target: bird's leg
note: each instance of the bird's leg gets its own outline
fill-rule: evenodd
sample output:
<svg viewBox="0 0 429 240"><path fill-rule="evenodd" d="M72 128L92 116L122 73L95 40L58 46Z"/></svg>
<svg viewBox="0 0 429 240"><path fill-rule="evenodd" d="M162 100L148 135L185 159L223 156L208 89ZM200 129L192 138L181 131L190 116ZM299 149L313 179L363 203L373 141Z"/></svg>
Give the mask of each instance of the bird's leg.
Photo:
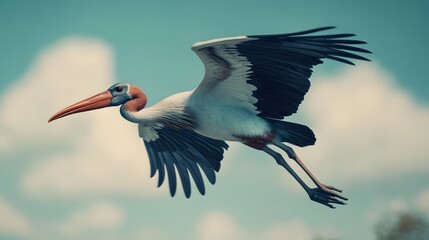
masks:
<svg viewBox="0 0 429 240"><path fill-rule="evenodd" d="M264 146L264 148L262 150L270 155L275 159L277 163L285 168L295 179L304 189L307 193L310 189L307 185L296 173L287 163L282 156L282 155L268 147L269 146Z"/></svg>
<svg viewBox="0 0 429 240"><path fill-rule="evenodd" d="M311 189L296 173L287 163L282 156L282 155L268 147L269 146L265 146L261 149L270 155L275 159L278 164L284 167L305 190L309 196L311 200L315 201L331 208L336 208L331 204L339 204L343 205L345 203L335 198L338 197L334 194L331 194L331 193L320 188L317 188Z"/></svg>
<svg viewBox="0 0 429 240"><path fill-rule="evenodd" d="M339 198L344 200L348 200L347 198L340 195L335 192L341 192L343 191L339 189L332 186L329 186L322 183L316 178L300 159L297 155L292 148L278 141L273 141L273 144L286 152L289 158L293 159L304 171L310 178L318 188L326 192L328 192L332 195Z"/></svg>

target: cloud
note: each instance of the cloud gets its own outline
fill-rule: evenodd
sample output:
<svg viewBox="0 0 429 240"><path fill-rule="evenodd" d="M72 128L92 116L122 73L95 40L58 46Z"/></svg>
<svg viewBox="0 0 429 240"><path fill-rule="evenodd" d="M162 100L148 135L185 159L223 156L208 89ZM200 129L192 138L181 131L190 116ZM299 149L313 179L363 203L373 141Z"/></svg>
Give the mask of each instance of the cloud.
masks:
<svg viewBox="0 0 429 240"><path fill-rule="evenodd" d="M302 220L295 220L280 222L274 224L264 229L247 229L240 226L234 217L226 213L218 211L211 211L204 215L197 224L196 239L203 240L258 240L262 239L267 240L279 240L283 239L306 240L310 240L316 237L335 237L335 232L330 229L321 229L315 230L311 228Z"/></svg>
<svg viewBox="0 0 429 240"><path fill-rule="evenodd" d="M241 230L233 217L225 213L221 212L214 211L207 214L202 218L198 224L197 229L197 239L204 240L233 240L246 239L243 232Z"/></svg>
<svg viewBox="0 0 429 240"><path fill-rule="evenodd" d="M293 220L291 221L278 223L270 227L262 233L262 237L257 239L282 240L286 238L288 239L301 240L309 240L314 239L316 234L301 220Z"/></svg>
<svg viewBox="0 0 429 240"><path fill-rule="evenodd" d="M387 215L392 215L400 213L409 211L410 207L408 202L401 198L391 198L383 197L379 196L379 197L374 198L372 204L363 215L364 222L366 222L369 226L373 226L383 217Z"/></svg>
<svg viewBox="0 0 429 240"><path fill-rule="evenodd" d="M129 194L152 195L161 193L156 187L155 181L149 181L149 163L142 140L138 136L137 127L121 118L118 109L112 108L83 114L79 116L72 116L47 124L49 117L60 109L84 98L91 96L108 88L113 82L114 76L112 50L108 44L99 40L83 38L67 38L57 42L39 54L26 74L10 88L0 100L0 109L2 113L0 117L0 154L2 161L26 159L31 161L21 183L24 192L36 196L48 198L53 196L66 197L77 197L101 194Z"/></svg>
<svg viewBox="0 0 429 240"><path fill-rule="evenodd" d="M25 237L30 235L32 231L32 227L30 221L22 214L17 210L5 199L1 195L0 198L0 235Z"/></svg>
<svg viewBox="0 0 429 240"><path fill-rule="evenodd" d="M385 218L389 218L392 216L410 212L413 213L415 212L423 215L429 213L429 188L423 190L419 193L410 197L412 198L407 200L402 197L390 198L392 197L379 196L374 198L372 204L364 214L363 217L364 221L368 223L371 226L375 225L380 219Z"/></svg>
<svg viewBox="0 0 429 240"><path fill-rule="evenodd" d="M110 239L110 236L115 235L125 222L125 213L119 208L112 204L100 202L94 203L73 212L68 216L55 222L43 220L41 221L35 221L35 219L29 219L17 211L8 203L4 199L0 198L0 236L13 236L22 239L76 239L77 236L80 239L87 239L87 236L98 236L104 239Z"/></svg>
<svg viewBox="0 0 429 240"><path fill-rule="evenodd" d="M395 85L395 78L375 63L370 63L348 68L335 75L312 80L313 85L300 111L308 121L310 126L314 131L318 139L315 146L297 150L302 159L307 162L311 169L316 169L322 180L328 183L338 182L342 184L359 183L383 179L395 178L428 171L429 145L429 107L418 103L404 90Z"/></svg>
<svg viewBox="0 0 429 240"><path fill-rule="evenodd" d="M68 237L86 234L89 232L111 232L118 228L122 225L124 221L125 215L122 210L113 205L105 203L97 203L91 205L85 209L82 209L75 212L62 222L58 223L55 227L59 234Z"/></svg>
<svg viewBox="0 0 429 240"><path fill-rule="evenodd" d="M22 187L28 193L39 195L52 195L63 197L74 197L113 193L124 194L157 195L161 194L154 181L149 179L149 165L144 146L141 139L139 139L134 126L129 125L121 119L114 120L118 112L106 112L91 116L89 126L84 137L76 143L76 151L53 155L32 168L23 178Z"/></svg>
<svg viewBox="0 0 429 240"><path fill-rule="evenodd" d="M7 90L0 100L0 108L2 112L0 119L0 128L3 133L0 142L1 152L21 151L27 147L44 145L56 143L64 136L76 137L80 132L75 130L85 126L85 120L78 119L73 122L63 122L61 127L54 128L46 123L50 115L56 111L59 106L66 106L75 97L91 94L99 87L106 88L112 82L113 74L111 51L106 43L95 40L76 38L67 38L55 44L50 48L39 53L30 70L26 73Z"/></svg>
<svg viewBox="0 0 429 240"><path fill-rule="evenodd" d="M152 226L148 227L146 223L146 225L139 227L139 229L135 232L131 232L129 236L121 236L116 238L116 239L121 240L125 239L134 240L150 239L151 240L160 240L179 239L177 238L172 237L168 231L166 231L165 226Z"/></svg>
<svg viewBox="0 0 429 240"><path fill-rule="evenodd" d="M416 198L415 203L418 208L426 212L427 213L429 213L429 188L420 193L418 197Z"/></svg>

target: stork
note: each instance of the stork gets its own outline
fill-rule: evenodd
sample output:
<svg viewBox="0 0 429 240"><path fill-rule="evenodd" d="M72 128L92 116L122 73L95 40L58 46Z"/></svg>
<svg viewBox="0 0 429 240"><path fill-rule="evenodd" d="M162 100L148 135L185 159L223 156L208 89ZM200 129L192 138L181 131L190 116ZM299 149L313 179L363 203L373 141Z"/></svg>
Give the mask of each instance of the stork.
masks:
<svg viewBox="0 0 429 240"><path fill-rule="evenodd" d="M315 29L287 34L242 36L217 39L193 44L192 49L202 61L205 67L205 75L200 84L193 90L172 95L150 107L146 108L147 99L145 93L136 86L128 83L116 83L106 91L67 107L52 116L48 122L76 113L112 106L120 106L120 113L125 119L138 125L139 136L143 139L149 156L151 178L158 172L158 188L163 182L167 174L171 196L175 195L177 186L176 169L180 178L185 196L189 198L191 194L191 176L200 194L205 195L205 188L201 170L212 185L216 180L215 172L219 171L224 152L229 147L224 141L236 141L268 154L281 166L287 170L306 192L311 200L332 208L337 204L344 205L348 199L340 194L341 190L321 183L304 164L295 152L287 143L300 147L312 145L317 141L312 130L301 124L284 121L284 118L297 112L298 108L309 88L312 67L322 63L322 59L329 59L353 65L349 59L369 60L355 53L370 53L370 51L355 46L366 42L350 39L355 34L335 34L319 35L313 34L335 27L324 27ZM315 184L314 189L306 184L290 166L280 153L271 147L276 146L287 154L287 156L298 164Z"/></svg>

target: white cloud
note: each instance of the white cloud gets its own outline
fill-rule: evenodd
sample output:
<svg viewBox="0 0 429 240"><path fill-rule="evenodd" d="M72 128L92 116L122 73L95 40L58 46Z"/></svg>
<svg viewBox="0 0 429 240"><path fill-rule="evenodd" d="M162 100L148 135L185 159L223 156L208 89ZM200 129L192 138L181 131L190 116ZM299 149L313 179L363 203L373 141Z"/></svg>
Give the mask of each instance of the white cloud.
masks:
<svg viewBox="0 0 429 240"><path fill-rule="evenodd" d="M151 195L161 193L156 187L155 181L149 181L149 165L143 142L138 136L137 127L121 118L118 109L111 108L69 117L47 124L49 117L62 108L107 89L114 81L112 51L109 45L99 40L78 38L67 38L56 43L40 53L27 73L8 90L0 100L0 109L2 113L0 117L0 153L9 155L24 154L31 157L30 167L22 180L22 187L26 193L43 197L56 196L84 196L102 193L138 194ZM8 161L3 156L2 161Z"/></svg>
<svg viewBox="0 0 429 240"><path fill-rule="evenodd" d="M366 212L364 212L363 217L364 221L370 226L374 226L382 217L389 215L393 215L408 211L410 208L409 204L405 200L401 198L392 198L382 197L378 196L380 197L375 197L373 201L372 206L368 208Z"/></svg>
<svg viewBox="0 0 429 240"><path fill-rule="evenodd" d="M334 76L312 80L313 85L300 111L308 120L318 139L315 146L297 150L298 155L309 165L311 169L316 169L316 175L320 174L323 183L326 179L328 184L338 182L342 185L348 183L360 183L377 179L392 178L428 171L429 145L429 108L416 102L411 96L394 84L394 78L374 63L348 68Z"/></svg>
<svg viewBox="0 0 429 240"><path fill-rule="evenodd" d="M0 100L0 109L2 113L0 120L0 128L4 134L0 136L1 152L10 151L21 151L27 147L62 142L67 140L60 140L63 136L74 137L81 132L75 129L85 130L85 119L80 119L61 123L61 127L54 128L47 124L47 119L61 107L71 103L75 97L93 94L99 88L106 89L113 80L113 72L111 50L107 44L96 40L69 38L61 41L44 51L40 53L32 65L31 69L7 91Z"/></svg>
<svg viewBox="0 0 429 240"><path fill-rule="evenodd" d="M324 237L335 237L335 231L328 229L319 229L316 231L312 229L302 220L295 220L276 223L264 229L247 229L240 226L234 217L226 213L218 211L211 211L204 215L197 224L197 235L196 239L203 240L279 240L283 239L306 240L314 239L315 236Z"/></svg>
<svg viewBox="0 0 429 240"><path fill-rule="evenodd" d="M301 240L310 240L314 238L315 234L302 220L295 220L293 221L278 223L266 230L262 233L262 237L258 239L277 240L282 240L286 238L288 239Z"/></svg>
<svg viewBox="0 0 429 240"><path fill-rule="evenodd" d="M213 211L205 215L199 222L197 228L197 239L202 240L234 240L247 239L244 235L233 217L223 212Z"/></svg>
<svg viewBox="0 0 429 240"><path fill-rule="evenodd" d="M429 189L426 189L411 197L408 201L401 197L394 198L390 198L382 196L375 197L370 208L367 209L363 216L364 220L371 226L375 225L379 220L383 218L387 218L403 213L411 212L424 213L429 213Z"/></svg>
<svg viewBox="0 0 429 240"><path fill-rule="evenodd" d="M399 212L403 212L407 210L408 208L408 206L406 202L402 199L394 199L389 201L385 206L387 210L387 211L392 212L398 213Z"/></svg>
<svg viewBox="0 0 429 240"><path fill-rule="evenodd" d="M77 143L75 152L69 152L53 155L30 170L23 180L22 185L26 192L39 195L52 194L63 197L73 197L112 193L156 195L165 192L157 189L154 181L149 179L149 165L144 146L136 131L135 127L120 119L116 111L108 111L94 114L89 118L90 122L87 131L82 134L82 139Z"/></svg>
<svg viewBox="0 0 429 240"><path fill-rule="evenodd" d="M139 227L139 230L135 232L130 232L132 233L128 236L124 236L118 237L115 239L121 240L125 239L134 240L151 239L149 240L163 240L176 239L178 238L173 238L167 230L166 232L165 226L151 226L149 227L146 225Z"/></svg>
<svg viewBox="0 0 429 240"><path fill-rule="evenodd" d="M9 203L7 200L0 196L0 235L21 236L19 237L28 236L31 234L32 228L29 220Z"/></svg>
<svg viewBox="0 0 429 240"><path fill-rule="evenodd" d="M30 219L26 216L18 211L13 205L0 196L0 240L3 237L16 237L19 239L76 239L77 236L80 239L93 239L93 237L88 238L88 236L97 236L102 239L125 239L117 234L125 222L126 216L122 209L113 204L101 202L92 203L86 207L76 210L64 218L57 221L35 221L35 219ZM126 239L138 239L131 235L127 235ZM163 236L159 234L157 235L150 231L145 231L155 236ZM168 239L159 237L154 239Z"/></svg>
<svg viewBox="0 0 429 240"><path fill-rule="evenodd" d="M428 213L429 213L429 188L420 193L418 197L416 198L415 203L418 208Z"/></svg>
<svg viewBox="0 0 429 240"><path fill-rule="evenodd" d="M62 222L58 223L54 227L58 232L61 235L68 237L86 234L89 232L111 232L119 228L123 224L125 215L122 210L113 205L105 203L97 203L92 205L85 209L80 210L75 212Z"/></svg>

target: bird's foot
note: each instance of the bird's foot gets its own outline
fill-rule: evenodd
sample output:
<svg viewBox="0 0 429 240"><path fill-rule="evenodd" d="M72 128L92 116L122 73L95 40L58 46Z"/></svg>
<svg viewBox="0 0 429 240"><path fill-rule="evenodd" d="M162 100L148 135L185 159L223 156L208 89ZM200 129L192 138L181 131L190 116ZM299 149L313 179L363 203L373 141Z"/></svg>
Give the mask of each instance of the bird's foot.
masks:
<svg viewBox="0 0 429 240"><path fill-rule="evenodd" d="M315 201L331 208L335 208L334 204L344 205L347 204L341 200L347 201L348 199L347 198L342 196L335 192L342 192L342 190L336 188L331 186L321 185L323 186L311 189L310 189L308 193L311 200Z"/></svg>

